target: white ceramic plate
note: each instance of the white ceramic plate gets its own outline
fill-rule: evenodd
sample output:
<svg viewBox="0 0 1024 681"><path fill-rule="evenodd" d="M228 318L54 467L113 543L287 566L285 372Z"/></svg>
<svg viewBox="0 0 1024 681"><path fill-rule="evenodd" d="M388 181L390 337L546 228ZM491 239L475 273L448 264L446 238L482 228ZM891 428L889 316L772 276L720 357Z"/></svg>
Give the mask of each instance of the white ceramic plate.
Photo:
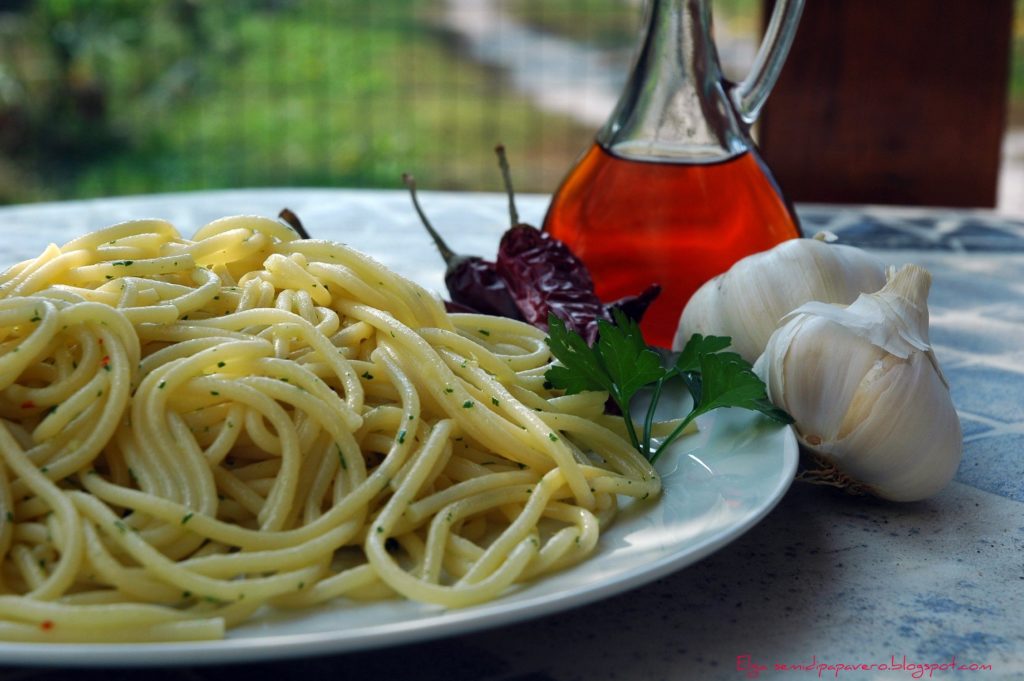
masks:
<svg viewBox="0 0 1024 681"><path fill-rule="evenodd" d="M369 604L338 603L303 612L269 613L229 632L227 639L211 642L152 644L17 644L0 642L0 664L21 664L79 666L182 665L241 662L362 650L466 633L554 613L629 590L693 563L738 537L765 516L783 495L793 479L799 454L791 429L780 427L748 411L730 410L711 413L700 421L701 431L678 441L657 463L664 480L664 494L657 500L624 504L619 519L601 538L596 554L578 566L521 587L494 602L456 611L400 600Z"/></svg>
<svg viewBox="0 0 1024 681"><path fill-rule="evenodd" d="M624 506L622 515L602 537L595 555L580 565L522 587L494 602L457 611L402 601L355 605L341 602L310 611L265 615L229 632L225 641L157 644L20 644L0 642L0 664L90 666L190 665L254 661L360 650L455 635L551 614L630 590L695 562L732 541L763 518L784 494L796 472L797 446L790 429L781 428L747 411L714 412L701 420L701 433L681 439L657 464L665 483L661 498ZM49 240L60 244L86 231L142 215L163 215L187 233L213 218L233 214L275 214L286 204L296 211L316 235L350 241L397 271L431 288L441 290L441 260L422 254L428 244L402 192L266 189L45 204L0 209L9 236L4 263L35 256ZM505 225L506 198L502 195L434 195L430 207L437 223L448 225L455 246L466 253L491 253ZM548 197L519 196L523 219L539 223Z"/></svg>

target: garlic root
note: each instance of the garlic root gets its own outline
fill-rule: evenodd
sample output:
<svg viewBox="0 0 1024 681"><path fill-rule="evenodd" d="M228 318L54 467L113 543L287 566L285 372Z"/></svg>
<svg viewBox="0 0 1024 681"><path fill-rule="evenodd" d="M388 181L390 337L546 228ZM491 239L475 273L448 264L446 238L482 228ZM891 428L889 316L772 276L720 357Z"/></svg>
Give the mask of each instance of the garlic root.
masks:
<svg viewBox="0 0 1024 681"><path fill-rule="evenodd" d="M834 464L811 452L809 455L816 467L804 469L796 475L795 481L814 485L835 487L841 489L848 494L858 496L867 494L868 490L864 485L846 475Z"/></svg>

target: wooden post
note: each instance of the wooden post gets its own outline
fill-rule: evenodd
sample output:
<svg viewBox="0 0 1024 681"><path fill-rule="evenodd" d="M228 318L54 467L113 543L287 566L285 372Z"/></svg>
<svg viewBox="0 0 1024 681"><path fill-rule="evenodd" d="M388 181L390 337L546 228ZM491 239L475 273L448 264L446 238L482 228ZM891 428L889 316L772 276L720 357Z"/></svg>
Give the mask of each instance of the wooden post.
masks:
<svg viewBox="0 0 1024 681"><path fill-rule="evenodd" d="M794 201L971 206L995 206L1000 153L1005 124L1013 8L1012 0L808 0L790 56L762 117L760 136L762 152L785 194Z"/></svg>

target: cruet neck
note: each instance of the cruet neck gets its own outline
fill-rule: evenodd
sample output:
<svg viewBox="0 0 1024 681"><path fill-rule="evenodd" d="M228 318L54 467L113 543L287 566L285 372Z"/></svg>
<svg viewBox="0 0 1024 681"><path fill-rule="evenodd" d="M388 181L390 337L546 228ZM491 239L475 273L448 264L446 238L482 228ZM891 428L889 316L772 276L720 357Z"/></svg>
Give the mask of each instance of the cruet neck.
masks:
<svg viewBox="0 0 1024 681"><path fill-rule="evenodd" d="M725 160L747 151L751 144L746 128L737 116L727 92L729 85L723 78L716 48L712 39L712 20L709 0L648 0L646 26L629 80L611 117L598 134L597 142L617 155L637 160L691 163L711 163Z"/></svg>

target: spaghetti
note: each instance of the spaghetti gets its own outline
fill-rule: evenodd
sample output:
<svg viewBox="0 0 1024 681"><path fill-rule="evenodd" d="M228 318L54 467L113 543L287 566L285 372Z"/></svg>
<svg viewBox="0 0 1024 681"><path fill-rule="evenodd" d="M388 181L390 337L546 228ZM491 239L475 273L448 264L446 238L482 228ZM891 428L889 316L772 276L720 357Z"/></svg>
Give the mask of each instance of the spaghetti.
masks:
<svg viewBox="0 0 1024 681"><path fill-rule="evenodd" d="M333 600L401 597L458 608L496 598L512 585L576 563L593 552L601 529L615 517L618 494L644 498L660 493L660 478L604 413L601 392L559 397L543 384L550 357L542 332L513 320L471 314L448 315L437 297L343 244L301 239L283 223L259 217L231 217L204 226L190 241L159 219L134 221L93 232L8 269L0 280L0 639L11 641L159 641L216 638L263 607L298 608Z"/></svg>

